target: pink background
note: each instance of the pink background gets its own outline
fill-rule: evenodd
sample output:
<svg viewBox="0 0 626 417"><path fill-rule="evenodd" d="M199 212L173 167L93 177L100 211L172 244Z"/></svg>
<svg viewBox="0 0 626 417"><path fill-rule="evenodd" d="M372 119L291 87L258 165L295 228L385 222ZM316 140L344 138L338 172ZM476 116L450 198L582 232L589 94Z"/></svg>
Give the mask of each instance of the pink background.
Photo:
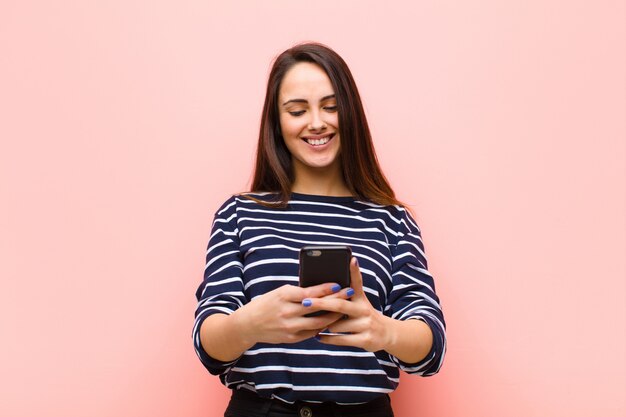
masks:
<svg viewBox="0 0 626 417"><path fill-rule="evenodd" d="M420 416L624 416L626 384L626 263L626 7L623 1L540 0L508 2L502 0L394 2L370 1L240 2L136 0L47 2L6 0L0 3L0 278L0 416L221 416L229 393L204 370L193 351L191 336L196 288L201 279L212 214L232 192L246 189L250 178L266 78L272 57L298 41L315 40L329 44L347 60L360 87L382 165L401 199L414 207L448 323L449 351L441 373L430 379L403 375L400 388L392 397L399 417Z"/></svg>

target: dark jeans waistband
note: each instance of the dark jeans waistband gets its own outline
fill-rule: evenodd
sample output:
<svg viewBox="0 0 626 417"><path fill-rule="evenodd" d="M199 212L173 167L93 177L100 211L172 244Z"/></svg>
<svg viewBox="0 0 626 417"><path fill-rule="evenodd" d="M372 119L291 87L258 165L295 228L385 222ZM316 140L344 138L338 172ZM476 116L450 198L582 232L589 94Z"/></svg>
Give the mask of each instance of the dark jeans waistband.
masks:
<svg viewBox="0 0 626 417"><path fill-rule="evenodd" d="M233 390L231 399L225 414L226 417L233 416L275 416L322 417L366 416L379 417L393 417L389 395L384 395L364 404L342 405L331 402L315 403L296 401L293 405L280 400L263 398L251 391L245 389Z"/></svg>

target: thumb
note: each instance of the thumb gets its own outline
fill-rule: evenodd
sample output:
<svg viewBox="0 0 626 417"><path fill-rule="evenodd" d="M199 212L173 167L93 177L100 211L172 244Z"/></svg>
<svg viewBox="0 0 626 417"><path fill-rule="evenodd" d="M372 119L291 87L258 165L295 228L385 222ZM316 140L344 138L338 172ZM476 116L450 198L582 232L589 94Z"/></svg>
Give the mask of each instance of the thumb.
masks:
<svg viewBox="0 0 626 417"><path fill-rule="evenodd" d="M355 293L352 299L362 298L366 297L363 287L363 281L359 266L358 261L356 257L352 257L350 264L350 273L351 281L350 286L354 289Z"/></svg>

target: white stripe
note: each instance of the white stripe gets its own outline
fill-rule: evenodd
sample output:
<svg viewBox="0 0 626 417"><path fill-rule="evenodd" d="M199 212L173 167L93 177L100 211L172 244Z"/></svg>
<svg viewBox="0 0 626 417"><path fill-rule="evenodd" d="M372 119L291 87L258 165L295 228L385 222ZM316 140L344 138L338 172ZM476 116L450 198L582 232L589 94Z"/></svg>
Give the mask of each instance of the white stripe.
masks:
<svg viewBox="0 0 626 417"><path fill-rule="evenodd" d="M416 277L407 274L401 271L394 272L394 276L399 275L403 276L409 279L419 285L427 288L433 292L434 292L433 288L430 285Z"/></svg>
<svg viewBox="0 0 626 417"><path fill-rule="evenodd" d="M337 230L342 230L350 232L372 232L376 233L385 234L378 228L362 228L346 227L335 225L328 225L319 223L303 222L292 221L282 220L273 220L262 218L242 217L239 221L245 221L258 222L262 223L265 222L269 223L286 224L306 226L316 228L328 229Z"/></svg>
<svg viewBox="0 0 626 417"><path fill-rule="evenodd" d="M275 264L277 265L281 263L286 264L297 264L299 263L298 259L288 258L274 258L270 259L266 259L246 264L243 270L245 274L249 270L257 266L269 264Z"/></svg>
<svg viewBox="0 0 626 417"><path fill-rule="evenodd" d="M227 278L219 281L205 284L201 295L201 299L204 298L205 293L208 288L213 286L217 286L225 284L236 281L242 281L241 277L230 277L232 278Z"/></svg>
<svg viewBox="0 0 626 417"><path fill-rule="evenodd" d="M302 216L309 216L331 218L337 218L355 220L359 220L368 223L380 223L382 227L386 229L388 233L398 237L399 233L388 227L385 222L380 219L369 219L365 217L343 214L331 213L316 213L308 211L294 211L272 210L249 209L245 208L240 208L239 211L255 212L259 213L259 212L273 215Z"/></svg>
<svg viewBox="0 0 626 417"><path fill-rule="evenodd" d="M412 264L408 264L406 265L415 270L432 278L432 276L428 270L423 268L421 268Z"/></svg>
<svg viewBox="0 0 626 417"><path fill-rule="evenodd" d="M214 223L229 223L232 219L237 217L237 213L232 213L228 218L224 218L216 217Z"/></svg>
<svg viewBox="0 0 626 417"><path fill-rule="evenodd" d="M208 308L204 311L209 311L214 310L225 313L226 314L232 314L233 310L223 307L216 306L212 306Z"/></svg>
<svg viewBox="0 0 626 417"><path fill-rule="evenodd" d="M391 362L382 360L383 359L378 359L378 363L382 365L390 367L397 368L397 365Z"/></svg>
<svg viewBox="0 0 626 417"><path fill-rule="evenodd" d="M210 235L209 241L210 241L216 236L219 234L222 234L226 236L237 236L237 232L233 231L228 231L221 229L216 229L214 233Z"/></svg>
<svg viewBox="0 0 626 417"><path fill-rule="evenodd" d="M362 386L352 386L330 385L326 386L322 385L300 386L294 386L293 384L285 383L275 383L273 384L257 384L256 386L257 390L261 389L284 388L289 388L294 391L349 391L353 392L357 391L364 392L373 392L388 393L393 391L393 389Z"/></svg>
<svg viewBox="0 0 626 417"><path fill-rule="evenodd" d="M429 310L436 311L435 307L431 306L423 305L419 304L416 306L415 304L421 300L418 299L411 302L406 306L392 314L392 318L399 318L416 311L424 311L425 313Z"/></svg>
<svg viewBox="0 0 626 417"><path fill-rule="evenodd" d="M374 271L372 271L368 269L360 267L360 270L362 275L366 275L373 276L381 289L383 289L382 290L386 300L387 297L387 290L384 284ZM382 270L388 275L388 271L385 269ZM391 282L391 278L389 275L389 279ZM366 288L364 285L364 289Z"/></svg>
<svg viewBox="0 0 626 417"><path fill-rule="evenodd" d="M199 327L200 321L202 321L206 318L212 314L206 315L205 313L210 311L214 309L220 312L222 312L226 314L231 314L233 311L229 309L218 307L214 308L210 307L203 310L203 311L198 313L196 318L195 319L192 333L198 335L199 335Z"/></svg>
<svg viewBox="0 0 626 417"><path fill-rule="evenodd" d="M264 282L270 281L291 283L297 286L299 285L299 278L295 276L265 276L257 278L251 280L244 285L244 290L247 290L254 285ZM375 297L376 299L380 299L380 294L374 289L367 287L363 287L364 292L368 293ZM259 294L252 297L251 300L259 297L264 294ZM382 291L386 294L385 289L386 288L382 287ZM384 304L382 299L381 302L381 306ZM379 285L380 287L380 281L377 279ZM370 275L368 271L367 275Z"/></svg>
<svg viewBox="0 0 626 417"><path fill-rule="evenodd" d="M241 242L241 245L247 245L259 240L267 238L275 238L279 240L303 244L312 244L311 240L302 240L284 237L284 236L273 234L266 234L262 235L258 235L252 238L247 239ZM362 248L362 249L373 252L381 256L383 259L388 257L383 255L382 253L365 245L340 240L338 241L316 241L315 244L320 245L328 244L329 245L345 245ZM387 248L381 241L377 241L378 244ZM342 235L340 238L344 238Z"/></svg>
<svg viewBox="0 0 626 417"><path fill-rule="evenodd" d="M240 261L233 261L226 264L224 265L218 269L214 271L204 279L207 279L232 266L237 266L238 268L236 269L242 270L243 266Z"/></svg>
<svg viewBox="0 0 626 417"><path fill-rule="evenodd" d="M221 299L216 297L221 297L224 295L233 295L242 296L241 292L231 292L227 293L221 293L213 296L206 299L201 302L197 309L200 309L201 312L213 306L237 304L240 308L242 305L241 301L237 299Z"/></svg>
<svg viewBox="0 0 626 417"><path fill-rule="evenodd" d="M259 246L253 247L247 250L244 255L244 258L246 258L251 254L256 251L260 249L283 249L295 252L299 252L300 249L281 244L275 244L273 245Z"/></svg>
<svg viewBox="0 0 626 417"><path fill-rule="evenodd" d="M212 258L205 266L205 270L216 261L221 258L225 256L231 255L240 251L236 250L233 250L235 251L231 251L225 252L217 256Z"/></svg>
<svg viewBox="0 0 626 417"><path fill-rule="evenodd" d="M282 371L302 373L322 373L345 374L377 375L386 375L385 371L378 369L356 369L315 367L302 367L280 366L257 366L259 367L245 368L235 367L231 369L234 371L244 373L249 373L273 371Z"/></svg>
<svg viewBox="0 0 626 417"><path fill-rule="evenodd" d="M207 286L208 287L223 285L231 282L242 281L242 277L233 277L229 278L226 278L218 281L210 282L206 284L205 285L205 291ZM203 292L204 294L204 289Z"/></svg>
<svg viewBox="0 0 626 417"><path fill-rule="evenodd" d="M218 214L216 215L221 215L222 213L226 211L231 207L236 204L236 200L234 200L234 201L230 203L222 209L216 213Z"/></svg>
<svg viewBox="0 0 626 417"><path fill-rule="evenodd" d="M410 372L414 373L423 369L430 365L432 361L433 358L434 360L434 355L431 355L431 357L427 359L424 363L418 366L411 367L402 365L400 363L399 365L402 370L406 372Z"/></svg>
<svg viewBox="0 0 626 417"><path fill-rule="evenodd" d="M371 212L375 212L385 214L387 217L398 225L402 223L402 220L395 217L387 210L383 208L371 208L366 211ZM382 207L384 206L377 205L377 207Z"/></svg>
<svg viewBox="0 0 626 417"><path fill-rule="evenodd" d="M247 290L251 286L262 282L271 281L281 282L285 281L294 283L295 285L299 285L299 278L296 276L268 276L266 277L262 277L253 279L247 282L244 286L244 290Z"/></svg>
<svg viewBox="0 0 626 417"><path fill-rule="evenodd" d="M405 252L399 256L393 257L393 262L395 263L399 260L408 257L418 262L422 265L424 265L423 264L420 259L416 257L413 253L409 252Z"/></svg>
<svg viewBox="0 0 626 417"><path fill-rule="evenodd" d="M410 245L416 248L422 256L426 259L426 257L425 253L420 246L415 243L405 240L399 240L396 245L397 246L403 245L406 244ZM417 236L414 236L420 241L421 241L421 237Z"/></svg>
<svg viewBox="0 0 626 417"><path fill-rule="evenodd" d="M286 353L302 355L312 355L335 356L366 357L375 357L374 353L365 351L363 352L341 351L336 351L317 349L303 349L281 348L260 348L258 349L248 350L242 354L246 356L251 356L259 354L274 353Z"/></svg>
<svg viewBox="0 0 626 417"><path fill-rule="evenodd" d="M388 245L386 241L382 241L378 239L363 238L320 232L315 230L299 231L286 229L282 229L268 226L246 226L242 228L242 232L250 230L268 230L304 236L326 236L343 239L350 240L375 243L388 249ZM264 235L259 235L256 237L272 236L281 237L275 235L268 234ZM253 239L249 239L242 242L242 246L252 240ZM305 242L311 243L309 239ZM337 242L333 242L334 245L338 244ZM351 242L350 245L354 245Z"/></svg>
<svg viewBox="0 0 626 417"><path fill-rule="evenodd" d="M421 231L419 227L412 217L412 215L405 209L403 208L399 209L405 213L405 215L403 220L406 219L420 234L421 232Z"/></svg>
<svg viewBox="0 0 626 417"><path fill-rule="evenodd" d="M212 251L221 246L226 244L233 243L234 245L234 241L232 239L228 238L219 242L220 243L213 244L207 249L206 254L207 255Z"/></svg>

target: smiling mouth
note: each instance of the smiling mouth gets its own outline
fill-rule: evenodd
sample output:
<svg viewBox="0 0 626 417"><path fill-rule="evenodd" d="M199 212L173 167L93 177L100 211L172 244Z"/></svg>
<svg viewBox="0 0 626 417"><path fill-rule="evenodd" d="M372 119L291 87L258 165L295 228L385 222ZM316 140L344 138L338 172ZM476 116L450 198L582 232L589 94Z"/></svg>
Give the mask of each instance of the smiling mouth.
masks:
<svg viewBox="0 0 626 417"><path fill-rule="evenodd" d="M326 144L336 135L333 133L323 137L313 138L302 138L302 140L313 146L321 146Z"/></svg>

